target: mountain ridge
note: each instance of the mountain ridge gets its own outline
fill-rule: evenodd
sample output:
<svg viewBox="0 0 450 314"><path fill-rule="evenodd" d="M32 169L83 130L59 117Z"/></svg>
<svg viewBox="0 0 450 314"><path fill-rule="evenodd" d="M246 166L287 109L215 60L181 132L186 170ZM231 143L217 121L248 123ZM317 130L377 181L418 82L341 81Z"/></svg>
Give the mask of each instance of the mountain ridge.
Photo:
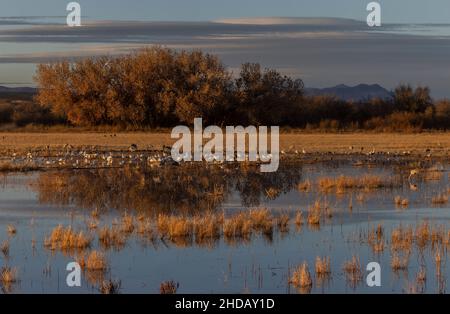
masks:
<svg viewBox="0 0 450 314"><path fill-rule="evenodd" d="M366 100L374 98L380 98L385 99L393 97L391 92L378 84L366 84L362 83L354 86L349 86L345 84L340 84L332 87L320 88L305 88L305 94L309 96L334 96L340 99L348 101L352 100L355 101L359 101Z"/></svg>

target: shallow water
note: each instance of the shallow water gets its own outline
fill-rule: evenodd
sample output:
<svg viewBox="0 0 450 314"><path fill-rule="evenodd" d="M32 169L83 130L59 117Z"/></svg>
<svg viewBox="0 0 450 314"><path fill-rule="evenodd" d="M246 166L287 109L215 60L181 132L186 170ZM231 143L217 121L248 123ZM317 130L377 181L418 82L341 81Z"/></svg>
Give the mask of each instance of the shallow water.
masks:
<svg viewBox="0 0 450 314"><path fill-rule="evenodd" d="M429 162L426 166L430 168L411 180L418 186L416 192L410 189L408 177L412 165L407 162L361 163L356 164L352 161L330 161L310 164L300 163L284 165L275 174L262 174L251 168L230 166L187 167L129 168L78 170L59 170L2 176L0 183L0 242L10 239L9 257L0 254L1 267L7 265L18 269L18 282L2 287L4 292L25 293L98 293L99 281L106 279L121 280L121 293L159 293L159 286L162 281L173 280L179 283L178 293L296 293L301 292L324 293L397 293L420 291L428 293L445 292L445 279L448 274L445 243L440 246L444 248L440 276L436 276L436 268L434 258L436 249L429 245L422 250L413 245L406 271L393 271L390 265L393 252L389 244L392 229L399 226L416 226L426 218L431 225L444 225L447 231L450 214L448 203L434 207L431 200L440 193L449 193L448 163ZM148 241L135 232L128 236L125 246L119 249L104 249L98 245L97 232L87 228L86 222L91 220L91 212L95 207L100 210L99 226L109 225L126 211L134 216L141 212L153 219L159 213L198 214L208 210L232 214L241 210L264 207L271 209L274 215L286 211L293 218L298 208L304 212L317 200L326 201L333 210L333 216L322 221L318 230L305 224L299 229L291 218L288 233L275 230L271 238L256 233L247 241L230 241L223 238L209 243L174 243L168 240ZM44 240L58 224L89 232L94 238L91 250L98 249L105 252L110 268L104 273L83 273L81 287L67 287L66 282L66 265L82 253L53 251L44 247ZM394 179L397 184L392 187L369 190L350 190L343 193L325 192L316 185L318 178L344 175L358 177L368 174ZM288 283L293 268L304 262L308 263L313 280L312 289L300 290ZM386 247L382 253L374 253L367 243L367 232L379 224L384 227ZM343 264L354 256L359 256L364 276L361 282L350 282L343 270ZM382 286L370 288L365 283L365 266L371 261L380 262ZM314 275L314 263L317 256L331 257L331 276L322 281ZM427 277L425 285L418 286L415 276L421 267L426 267ZM409 207L396 208L393 198L398 195L409 200ZM307 192L299 191L296 185L309 179L313 187ZM7 224L14 224L18 234L8 235ZM278 192L269 199L266 191L271 187Z"/></svg>

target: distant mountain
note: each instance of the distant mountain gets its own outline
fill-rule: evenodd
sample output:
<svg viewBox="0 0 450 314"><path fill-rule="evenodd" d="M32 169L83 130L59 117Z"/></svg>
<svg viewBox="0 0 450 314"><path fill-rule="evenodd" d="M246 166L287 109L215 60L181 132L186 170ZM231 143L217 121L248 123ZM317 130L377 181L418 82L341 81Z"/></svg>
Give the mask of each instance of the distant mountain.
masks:
<svg viewBox="0 0 450 314"><path fill-rule="evenodd" d="M28 87L10 87L0 86L0 94L3 93L10 93L8 94L15 93L24 93L29 94L36 93L37 89L36 88Z"/></svg>
<svg viewBox="0 0 450 314"><path fill-rule="evenodd" d="M305 94L312 96L317 96L322 95L335 96L340 99L345 100L351 100L356 101L365 100L373 98L380 98L384 99L392 97L392 93L378 84L361 84L352 87L342 84L336 86L327 88L305 88Z"/></svg>

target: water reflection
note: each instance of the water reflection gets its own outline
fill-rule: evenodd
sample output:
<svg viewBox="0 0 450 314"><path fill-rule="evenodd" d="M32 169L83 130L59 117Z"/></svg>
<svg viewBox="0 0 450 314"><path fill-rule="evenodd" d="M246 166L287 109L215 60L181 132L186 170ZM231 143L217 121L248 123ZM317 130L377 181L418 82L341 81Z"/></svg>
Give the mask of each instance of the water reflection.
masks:
<svg viewBox="0 0 450 314"><path fill-rule="evenodd" d="M109 169L73 170L40 173L33 187L37 194L40 203L59 205L73 205L88 209L98 208L103 209L134 210L155 213L164 212L193 213L216 209L233 195L238 195L243 206L258 206L263 198L275 198L297 186L301 179L301 166L282 166L277 173L261 173L258 166L248 165L238 165L220 166L210 165L204 166L182 165L174 167L169 166L160 168L142 167L129 167Z"/></svg>

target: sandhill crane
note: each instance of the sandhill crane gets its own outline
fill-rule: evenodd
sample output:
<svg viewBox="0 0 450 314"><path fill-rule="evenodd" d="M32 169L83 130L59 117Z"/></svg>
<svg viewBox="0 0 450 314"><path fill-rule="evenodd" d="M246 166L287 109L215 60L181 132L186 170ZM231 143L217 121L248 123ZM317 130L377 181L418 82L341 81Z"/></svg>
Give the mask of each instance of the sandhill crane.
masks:
<svg viewBox="0 0 450 314"><path fill-rule="evenodd" d="M414 183L411 182L411 178L415 176L419 173L419 169L412 169L410 172L410 174L408 178L408 180L410 187L411 190L416 191L418 189L418 185Z"/></svg>

